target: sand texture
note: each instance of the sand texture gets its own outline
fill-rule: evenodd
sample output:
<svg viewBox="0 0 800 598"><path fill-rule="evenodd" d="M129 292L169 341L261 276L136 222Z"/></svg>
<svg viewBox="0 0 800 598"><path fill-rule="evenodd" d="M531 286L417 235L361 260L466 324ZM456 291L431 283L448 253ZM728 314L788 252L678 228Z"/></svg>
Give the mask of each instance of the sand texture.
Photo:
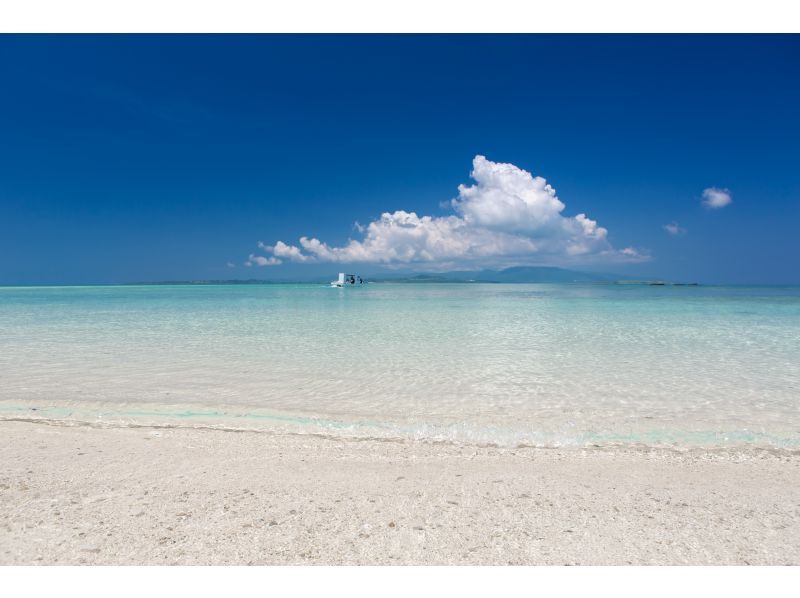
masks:
<svg viewBox="0 0 800 598"><path fill-rule="evenodd" d="M680 452L631 449L606 450L500 449L417 442L358 441L306 436L182 429L72 427L9 421L0 422L0 564L800 564L800 454L767 452Z"/></svg>

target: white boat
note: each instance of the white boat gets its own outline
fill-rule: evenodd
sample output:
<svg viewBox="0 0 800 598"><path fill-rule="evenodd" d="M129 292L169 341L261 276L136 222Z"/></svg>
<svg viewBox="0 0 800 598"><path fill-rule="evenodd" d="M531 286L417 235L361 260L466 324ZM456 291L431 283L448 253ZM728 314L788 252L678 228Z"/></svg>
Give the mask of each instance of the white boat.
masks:
<svg viewBox="0 0 800 598"><path fill-rule="evenodd" d="M364 284L363 280L360 275L342 273L340 272L336 281L332 281L330 284L331 287L338 287L340 288L348 286L352 286Z"/></svg>

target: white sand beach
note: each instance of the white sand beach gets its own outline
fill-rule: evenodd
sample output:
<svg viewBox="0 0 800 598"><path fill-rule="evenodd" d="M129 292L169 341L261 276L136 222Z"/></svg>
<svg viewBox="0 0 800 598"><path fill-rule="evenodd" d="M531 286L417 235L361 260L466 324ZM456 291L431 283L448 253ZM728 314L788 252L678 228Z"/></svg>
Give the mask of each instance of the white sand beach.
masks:
<svg viewBox="0 0 800 598"><path fill-rule="evenodd" d="M0 421L0 564L800 564L800 455L788 452L691 451L619 449L505 449L419 442L358 441L309 436L185 429L75 427L37 423Z"/></svg>

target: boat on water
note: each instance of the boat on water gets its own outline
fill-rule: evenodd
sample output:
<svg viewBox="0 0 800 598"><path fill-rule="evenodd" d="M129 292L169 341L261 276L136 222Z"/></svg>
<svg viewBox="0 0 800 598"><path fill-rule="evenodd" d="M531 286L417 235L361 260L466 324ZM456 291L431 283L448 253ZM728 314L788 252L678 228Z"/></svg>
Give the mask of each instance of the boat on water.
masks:
<svg viewBox="0 0 800 598"><path fill-rule="evenodd" d="M361 276L354 274L349 274L339 272L337 281L332 281L330 284L331 287L339 287L339 288L364 284L364 282Z"/></svg>

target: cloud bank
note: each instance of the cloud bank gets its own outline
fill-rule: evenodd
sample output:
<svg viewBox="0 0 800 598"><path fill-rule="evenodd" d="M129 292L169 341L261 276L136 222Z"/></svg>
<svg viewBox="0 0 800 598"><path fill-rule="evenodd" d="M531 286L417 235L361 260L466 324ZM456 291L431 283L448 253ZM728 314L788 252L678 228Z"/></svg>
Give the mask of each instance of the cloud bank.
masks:
<svg viewBox="0 0 800 598"><path fill-rule="evenodd" d="M709 209L720 209L732 203L732 196L729 190L713 187L704 189L702 195L702 204Z"/></svg>
<svg viewBox="0 0 800 598"><path fill-rule="evenodd" d="M566 205L557 197L555 189L545 180L511 164L495 163L479 155L474 158L471 176L475 184L458 186L458 196L450 201L451 214L443 216L420 216L413 212L401 210L383 213L377 220L356 228L363 238L350 240L342 246L332 246L316 238L303 236L295 246L279 240L270 246L259 241L259 248L271 255L266 258L251 255L247 263L258 265L276 265L285 261L304 263L367 263L395 266L423 265L427 267L496 266L538 263L573 263L597 261L640 261L648 257L633 248L614 249L607 239L608 231L582 212L573 217L562 215Z"/></svg>

